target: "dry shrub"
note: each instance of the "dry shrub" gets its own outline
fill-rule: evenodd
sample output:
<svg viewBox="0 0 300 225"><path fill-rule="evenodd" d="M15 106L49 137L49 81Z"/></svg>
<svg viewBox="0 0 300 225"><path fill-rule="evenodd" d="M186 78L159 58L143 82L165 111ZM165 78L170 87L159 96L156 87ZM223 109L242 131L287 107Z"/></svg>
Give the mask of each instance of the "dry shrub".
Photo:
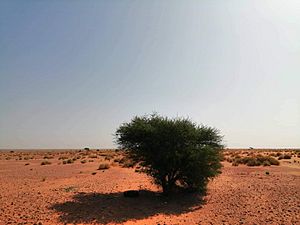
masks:
<svg viewBox="0 0 300 225"><path fill-rule="evenodd" d="M238 162L234 161L232 164L232 166L238 166L240 164Z"/></svg>
<svg viewBox="0 0 300 225"><path fill-rule="evenodd" d="M102 163L101 165L100 163L98 170L103 170L111 168L109 167L111 166L107 163Z"/></svg>
<svg viewBox="0 0 300 225"><path fill-rule="evenodd" d="M108 160L109 161L114 158L112 155L107 155L109 156L105 156L105 160Z"/></svg>
<svg viewBox="0 0 300 225"><path fill-rule="evenodd" d="M70 164L74 163L74 160L72 159L67 159L69 160L65 160L64 159L63 164Z"/></svg>
<svg viewBox="0 0 300 225"><path fill-rule="evenodd" d="M43 161L42 160L41 165L50 165L52 163L48 161Z"/></svg>
<svg viewBox="0 0 300 225"><path fill-rule="evenodd" d="M59 160L65 160L69 158L65 156L64 156L62 156L57 159Z"/></svg>
<svg viewBox="0 0 300 225"><path fill-rule="evenodd" d="M278 160L285 159L291 159L291 155L289 154L282 154L284 155L280 155L278 159Z"/></svg>
<svg viewBox="0 0 300 225"><path fill-rule="evenodd" d="M274 158L270 156L266 156L258 155L257 156L253 156L251 157L247 156L242 158L235 158L232 165L235 166L236 166L239 164L244 164L248 166L262 166L260 165L266 166L275 165L279 165L279 161Z"/></svg>

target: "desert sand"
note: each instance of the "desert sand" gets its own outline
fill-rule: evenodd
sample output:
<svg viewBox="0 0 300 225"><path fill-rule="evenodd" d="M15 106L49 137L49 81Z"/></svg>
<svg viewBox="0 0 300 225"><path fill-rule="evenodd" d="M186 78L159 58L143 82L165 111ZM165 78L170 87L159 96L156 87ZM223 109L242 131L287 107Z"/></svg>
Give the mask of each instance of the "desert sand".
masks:
<svg viewBox="0 0 300 225"><path fill-rule="evenodd" d="M27 151L0 151L0 224L115 224L234 224L300 224L300 157L296 154L292 155L291 159L282 159L279 166L257 166L251 167L244 165L234 166L224 159L222 173L208 184L207 196L202 197L196 194L178 194L170 198L166 198L160 195L160 188L153 184L149 177L122 161L122 152L98 150L56 151ZM127 190L140 190L140 196L136 198L125 198L122 193ZM225 155L238 154L247 154L247 150L227 150ZM110 165L109 169L98 170L100 164ZM261 154L271 154L272 150L260 150Z"/></svg>

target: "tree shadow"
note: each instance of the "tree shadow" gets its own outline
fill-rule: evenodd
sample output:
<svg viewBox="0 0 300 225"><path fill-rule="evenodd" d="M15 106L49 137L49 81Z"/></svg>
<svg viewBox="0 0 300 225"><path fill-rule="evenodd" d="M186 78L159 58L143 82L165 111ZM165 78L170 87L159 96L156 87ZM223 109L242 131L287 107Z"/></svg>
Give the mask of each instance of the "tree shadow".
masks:
<svg viewBox="0 0 300 225"><path fill-rule="evenodd" d="M201 207L203 203L203 198L199 194L191 193L179 193L172 197L166 198L159 194L161 193L145 190L140 190L140 196L136 198L125 198L122 192L110 193L79 193L73 196L73 200L62 203L58 203L51 206L51 209L60 213L60 221L64 223L100 223L104 224L112 222L115 223L120 223L132 219L144 219L159 213L170 215L178 215L187 212L193 211Z"/></svg>

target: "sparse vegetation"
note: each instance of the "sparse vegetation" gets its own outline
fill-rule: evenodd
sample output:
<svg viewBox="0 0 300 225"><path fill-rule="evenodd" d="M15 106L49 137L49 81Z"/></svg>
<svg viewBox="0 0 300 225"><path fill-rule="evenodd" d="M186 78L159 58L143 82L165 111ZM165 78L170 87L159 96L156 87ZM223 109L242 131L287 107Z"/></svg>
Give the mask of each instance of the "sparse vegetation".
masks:
<svg viewBox="0 0 300 225"><path fill-rule="evenodd" d="M248 166L262 166L260 165L266 166L275 165L279 165L279 161L274 158L270 156L263 156L259 154L260 155L252 156L240 157L235 157L232 164L233 166L237 166L240 164L244 164Z"/></svg>
<svg viewBox="0 0 300 225"><path fill-rule="evenodd" d="M57 159L59 160L65 160L69 158L65 156L64 156L62 156Z"/></svg>
<svg viewBox="0 0 300 225"><path fill-rule="evenodd" d="M110 165L107 163L103 163L99 165L98 170L105 170L110 168Z"/></svg>
<svg viewBox="0 0 300 225"><path fill-rule="evenodd" d="M129 123L122 124L118 129L116 133L117 141L121 148L126 150L129 157L133 162L137 163L146 168L144 172L153 177L155 183L162 186L164 195L168 195L176 186L180 186L190 190L205 190L208 180L220 173L221 163L220 164L222 144L221 145L222 137L216 129L204 126L199 126L190 120L181 118L171 119L154 114L150 116L136 117Z"/></svg>
<svg viewBox="0 0 300 225"><path fill-rule="evenodd" d="M46 161L42 161L41 164L42 165L48 165L53 164L49 161L45 160Z"/></svg>
<svg viewBox="0 0 300 225"><path fill-rule="evenodd" d="M98 158L97 155L90 155L89 158Z"/></svg>
<svg viewBox="0 0 300 225"><path fill-rule="evenodd" d="M71 192L75 190L77 188L74 186L70 186L63 189L65 192Z"/></svg>

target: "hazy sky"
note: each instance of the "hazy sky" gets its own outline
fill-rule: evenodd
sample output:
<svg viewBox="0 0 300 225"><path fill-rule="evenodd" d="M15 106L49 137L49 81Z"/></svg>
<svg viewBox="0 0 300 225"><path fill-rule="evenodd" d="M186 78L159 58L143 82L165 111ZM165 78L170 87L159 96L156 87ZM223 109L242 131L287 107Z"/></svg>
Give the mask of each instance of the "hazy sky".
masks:
<svg viewBox="0 0 300 225"><path fill-rule="evenodd" d="M0 148L79 148L87 146L97 148L116 147L113 143L113 134L118 126L123 122L129 121L134 115L143 115L155 111L166 116L188 116L196 122L216 127L221 130L227 147L300 147L300 1L225 0L189 1L90 1L28 1L0 0Z"/></svg>

